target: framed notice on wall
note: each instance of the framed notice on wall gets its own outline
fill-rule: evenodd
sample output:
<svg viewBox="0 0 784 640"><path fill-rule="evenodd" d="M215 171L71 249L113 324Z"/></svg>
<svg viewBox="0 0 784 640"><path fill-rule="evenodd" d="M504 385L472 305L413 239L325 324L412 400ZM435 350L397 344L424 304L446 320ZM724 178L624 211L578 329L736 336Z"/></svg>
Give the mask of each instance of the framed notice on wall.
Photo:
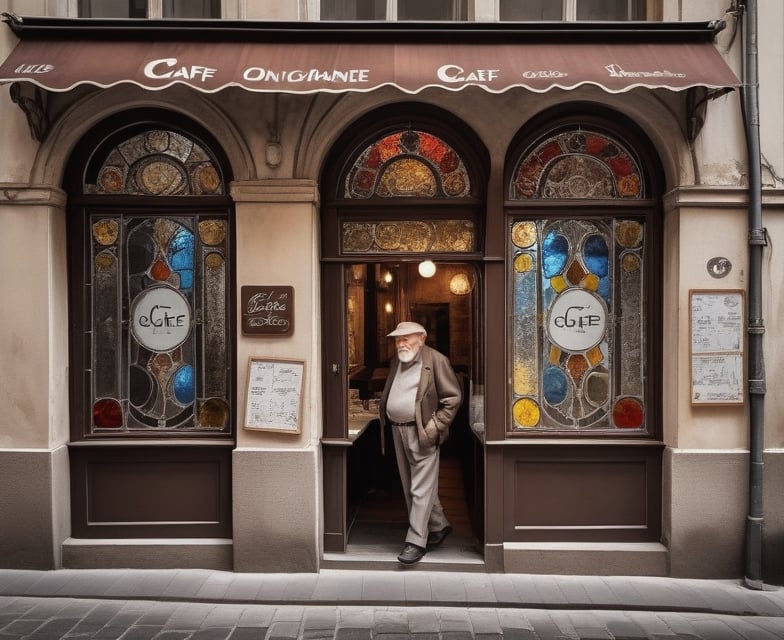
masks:
<svg viewBox="0 0 784 640"><path fill-rule="evenodd" d="M302 401L305 362L301 360L290 360L250 357L249 361L246 393L245 428L250 429L296 434L300 433L300 416Z"/></svg>
<svg viewBox="0 0 784 640"><path fill-rule="evenodd" d="M744 292L740 290L690 290L690 357L691 401L693 405L711 405L744 404Z"/></svg>

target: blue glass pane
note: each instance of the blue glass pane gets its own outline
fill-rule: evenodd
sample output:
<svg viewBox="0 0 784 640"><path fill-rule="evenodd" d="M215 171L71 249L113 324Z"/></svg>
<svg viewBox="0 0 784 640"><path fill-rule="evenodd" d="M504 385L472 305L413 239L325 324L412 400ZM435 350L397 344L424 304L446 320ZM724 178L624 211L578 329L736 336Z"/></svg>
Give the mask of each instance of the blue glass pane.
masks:
<svg viewBox="0 0 784 640"><path fill-rule="evenodd" d="M591 235L585 240L584 247L584 256L585 264L591 272L601 278L607 275L608 271L608 256L609 254L608 247L603 237L599 235Z"/></svg>
<svg viewBox="0 0 784 640"><path fill-rule="evenodd" d="M176 234L172 240L168 248L168 260L172 270L180 274L180 287L187 290L192 288L193 282L194 235L188 230L182 227Z"/></svg>
<svg viewBox="0 0 784 640"><path fill-rule="evenodd" d="M190 404L194 401L195 393L194 371L192 366L188 364L183 366L175 373L173 381L173 392L176 400L182 405L186 405Z"/></svg>
<svg viewBox="0 0 784 640"><path fill-rule="evenodd" d="M600 278L597 293L604 299L606 303L610 304L611 296L611 280L609 276Z"/></svg>
<svg viewBox="0 0 784 640"><path fill-rule="evenodd" d="M561 369L551 366L546 368L543 374L543 388L545 399L550 405L558 405L566 398L568 386L568 382L565 374Z"/></svg>
<svg viewBox="0 0 784 640"><path fill-rule="evenodd" d="M542 244L542 252L543 268L545 277L550 278L555 276L561 273L567 262L569 253L569 248L567 239L563 236L551 230L546 236Z"/></svg>

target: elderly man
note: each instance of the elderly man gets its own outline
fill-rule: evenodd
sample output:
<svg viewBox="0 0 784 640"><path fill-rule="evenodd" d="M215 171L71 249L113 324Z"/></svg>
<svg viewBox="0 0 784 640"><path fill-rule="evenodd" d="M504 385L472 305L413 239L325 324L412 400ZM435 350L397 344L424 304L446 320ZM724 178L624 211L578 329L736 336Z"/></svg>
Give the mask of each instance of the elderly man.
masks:
<svg viewBox="0 0 784 640"><path fill-rule="evenodd" d="M379 405L383 449L385 424L391 425L397 462L409 515L409 527L403 549L397 560L408 566L420 561L428 550L440 545L452 529L443 511L438 497L439 445L447 439L449 428L462 402L461 386L447 357L425 344L426 329L416 322L402 322L387 336L395 338L396 351Z"/></svg>

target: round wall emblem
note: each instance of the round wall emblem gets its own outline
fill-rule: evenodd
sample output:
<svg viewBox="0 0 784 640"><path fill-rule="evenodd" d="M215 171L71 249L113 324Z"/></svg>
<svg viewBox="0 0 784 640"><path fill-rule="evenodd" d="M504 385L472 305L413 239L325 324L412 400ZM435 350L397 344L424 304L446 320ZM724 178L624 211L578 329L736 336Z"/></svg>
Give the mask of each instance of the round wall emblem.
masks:
<svg viewBox="0 0 784 640"><path fill-rule="evenodd" d="M558 347L569 352L581 352L592 348L601 342L605 334L607 319L607 312L603 301L594 293L585 289L573 288L566 290L557 297L550 308L547 323L547 330L550 340Z"/></svg>
<svg viewBox="0 0 784 640"><path fill-rule="evenodd" d="M166 286L159 286L142 291L132 303L131 318L131 330L134 337L141 345L154 352L168 352L184 343L189 334L191 326L191 311L187 299L178 291Z"/></svg>

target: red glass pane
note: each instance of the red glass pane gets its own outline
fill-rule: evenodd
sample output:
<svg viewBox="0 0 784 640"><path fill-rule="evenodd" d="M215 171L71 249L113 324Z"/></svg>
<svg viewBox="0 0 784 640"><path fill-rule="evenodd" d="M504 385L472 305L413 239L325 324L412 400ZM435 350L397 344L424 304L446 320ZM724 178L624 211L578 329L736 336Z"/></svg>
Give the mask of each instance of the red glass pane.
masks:
<svg viewBox="0 0 784 640"><path fill-rule="evenodd" d="M93 412L93 419L95 427L104 428L117 428L122 427L123 421L122 410L119 401L112 399L101 399L94 403Z"/></svg>
<svg viewBox="0 0 784 640"><path fill-rule="evenodd" d="M165 281L171 276L171 271L167 264L163 261L159 259L153 265L150 270L150 275L154 280L161 281Z"/></svg>
<svg viewBox="0 0 784 640"><path fill-rule="evenodd" d="M613 411L613 419L617 428L639 428L643 426L643 419L644 413L642 405L638 399L627 397L618 400L615 405Z"/></svg>

